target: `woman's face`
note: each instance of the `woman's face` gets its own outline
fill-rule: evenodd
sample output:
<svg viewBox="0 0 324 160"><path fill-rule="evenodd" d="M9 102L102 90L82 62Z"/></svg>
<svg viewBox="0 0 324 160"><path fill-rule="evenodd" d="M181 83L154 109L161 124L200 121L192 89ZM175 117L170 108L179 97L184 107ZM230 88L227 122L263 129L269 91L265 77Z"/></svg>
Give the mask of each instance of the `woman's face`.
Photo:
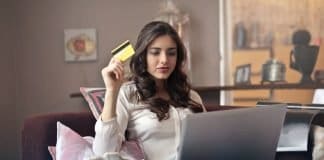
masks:
<svg viewBox="0 0 324 160"><path fill-rule="evenodd" d="M158 37L148 46L147 50L147 54L146 58L147 62L147 71L157 80L164 80L168 79L168 78L174 70L176 65L177 59L177 46L176 44L170 36L166 35Z"/></svg>

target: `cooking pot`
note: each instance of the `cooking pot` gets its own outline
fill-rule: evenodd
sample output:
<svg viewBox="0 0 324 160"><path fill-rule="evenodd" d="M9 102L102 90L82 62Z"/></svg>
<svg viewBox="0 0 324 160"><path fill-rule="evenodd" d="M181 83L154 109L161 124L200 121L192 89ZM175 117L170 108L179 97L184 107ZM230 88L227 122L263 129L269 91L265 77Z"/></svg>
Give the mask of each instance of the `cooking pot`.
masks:
<svg viewBox="0 0 324 160"><path fill-rule="evenodd" d="M285 73L286 71L285 64L275 59L271 59L267 61L266 62L266 63L262 65L262 82L260 83L268 82L272 82L270 83L277 82L284 82L285 80Z"/></svg>

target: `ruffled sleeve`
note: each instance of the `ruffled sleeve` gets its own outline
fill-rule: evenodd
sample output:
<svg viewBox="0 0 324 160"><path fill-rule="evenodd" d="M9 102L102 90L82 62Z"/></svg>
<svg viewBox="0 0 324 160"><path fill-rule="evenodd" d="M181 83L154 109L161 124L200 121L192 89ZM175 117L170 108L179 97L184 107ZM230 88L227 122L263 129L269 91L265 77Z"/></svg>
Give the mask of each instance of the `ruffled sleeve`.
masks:
<svg viewBox="0 0 324 160"><path fill-rule="evenodd" d="M119 152L121 148L122 142L125 141L125 132L127 127L129 116L127 109L127 107L129 103L127 95L127 91L125 87L121 87L119 93L117 100L116 107L116 117L107 122L103 122L100 115L95 125L95 136L93 144L93 150L96 155L102 155L107 152Z"/></svg>

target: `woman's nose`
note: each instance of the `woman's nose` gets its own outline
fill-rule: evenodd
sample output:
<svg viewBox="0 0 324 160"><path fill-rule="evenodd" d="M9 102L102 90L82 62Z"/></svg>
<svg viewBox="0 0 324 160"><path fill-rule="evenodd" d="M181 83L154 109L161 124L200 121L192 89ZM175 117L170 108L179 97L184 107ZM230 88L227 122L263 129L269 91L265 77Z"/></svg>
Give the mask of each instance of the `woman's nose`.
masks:
<svg viewBox="0 0 324 160"><path fill-rule="evenodd" d="M168 59L167 55L164 51L161 55L160 53L160 62L163 63L167 63Z"/></svg>

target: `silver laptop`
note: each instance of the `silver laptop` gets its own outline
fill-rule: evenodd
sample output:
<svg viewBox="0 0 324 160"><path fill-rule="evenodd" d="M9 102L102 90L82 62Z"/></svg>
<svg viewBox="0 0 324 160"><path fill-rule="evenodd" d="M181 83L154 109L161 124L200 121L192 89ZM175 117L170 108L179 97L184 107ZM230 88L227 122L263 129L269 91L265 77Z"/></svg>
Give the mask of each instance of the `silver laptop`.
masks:
<svg viewBox="0 0 324 160"><path fill-rule="evenodd" d="M195 160L199 159L210 160L258 160L274 160L280 133L284 120L286 112L286 105L273 105L273 107L261 107L247 108L231 110L211 112L201 113L189 115L183 120L182 131L182 135L180 141L179 160Z"/></svg>

